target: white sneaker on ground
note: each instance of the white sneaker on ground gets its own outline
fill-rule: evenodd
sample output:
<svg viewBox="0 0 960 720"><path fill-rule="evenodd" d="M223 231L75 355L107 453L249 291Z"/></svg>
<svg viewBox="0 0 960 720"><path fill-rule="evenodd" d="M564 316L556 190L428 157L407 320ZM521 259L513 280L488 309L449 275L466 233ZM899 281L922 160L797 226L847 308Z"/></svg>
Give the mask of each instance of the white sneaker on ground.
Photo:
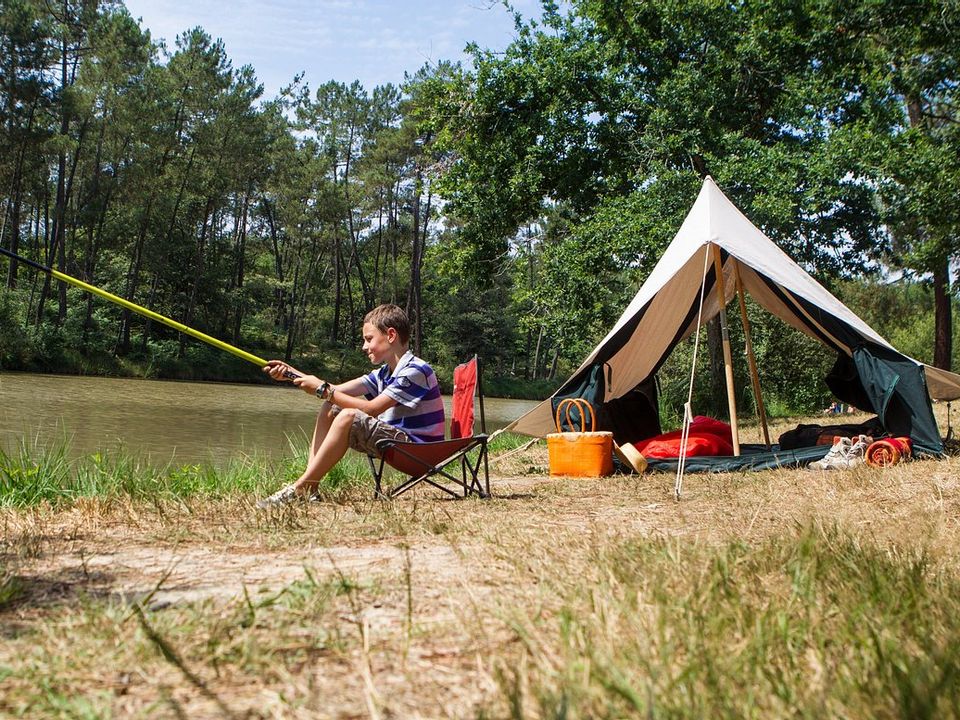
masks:
<svg viewBox="0 0 960 720"><path fill-rule="evenodd" d="M257 502L257 508L262 509L267 509L278 506L303 502L316 502L320 499L318 493L314 490L306 494L298 492L296 483L291 483L273 494Z"/></svg>
<svg viewBox="0 0 960 720"><path fill-rule="evenodd" d="M809 467L813 469L820 470L834 469L841 467L846 467L846 458L852 446L851 439L844 437L837 437L828 453L821 460L810 463Z"/></svg>
<svg viewBox="0 0 960 720"><path fill-rule="evenodd" d="M858 435L853 438L850 453L850 458L856 461L856 465L865 463L866 459L866 453L867 449L873 442L873 437L865 435Z"/></svg>
<svg viewBox="0 0 960 720"><path fill-rule="evenodd" d="M809 467L820 470L847 469L859 466L865 462L866 449L873 440L870 436L859 435L852 438L838 437L828 453L821 460L810 463Z"/></svg>

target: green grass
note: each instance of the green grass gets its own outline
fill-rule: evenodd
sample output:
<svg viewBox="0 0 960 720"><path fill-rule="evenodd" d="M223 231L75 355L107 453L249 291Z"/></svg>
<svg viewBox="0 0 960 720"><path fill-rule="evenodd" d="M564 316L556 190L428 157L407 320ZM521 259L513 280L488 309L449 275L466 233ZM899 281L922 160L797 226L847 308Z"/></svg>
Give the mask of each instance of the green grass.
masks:
<svg viewBox="0 0 960 720"><path fill-rule="evenodd" d="M68 439L62 439L48 448L25 439L11 453L0 449L0 507L27 507L47 503L57 506L82 498L128 497L139 500L187 498L200 495L217 498L241 494L260 495L271 492L296 479L306 463L307 443L306 438L291 438L289 453L278 459L253 456L242 456L222 467L211 464L170 464L158 466L122 449L107 453L99 452L73 459ZM355 452L349 452L323 480L319 489L322 498L331 500L367 490L372 486L367 458ZM491 452L507 451L522 445L528 438L507 433L498 436L491 445Z"/></svg>
<svg viewBox="0 0 960 720"><path fill-rule="evenodd" d="M940 718L960 715L960 584L954 574L932 566L923 552L900 554L863 541L837 529L808 526L756 545L736 541L719 548L682 546L674 540L631 539L595 545L579 573L555 575L545 596L556 593L556 599L511 614L510 621L528 656L527 662L501 668L498 683L513 717L616 718L634 716L672 718L863 717Z"/></svg>
<svg viewBox="0 0 960 720"><path fill-rule="evenodd" d="M211 464L155 465L134 454L121 450L72 458L67 440L46 449L23 441L13 453L0 450L0 507L27 507L43 503L62 505L81 498L108 498L125 496L138 500L186 498L198 495L221 497L240 494L264 494L296 479L306 462L305 442L297 446L291 443L291 453L277 461L265 457L243 456L222 467ZM369 472L365 458L353 454L345 458L324 480L320 491L329 498L367 481Z"/></svg>

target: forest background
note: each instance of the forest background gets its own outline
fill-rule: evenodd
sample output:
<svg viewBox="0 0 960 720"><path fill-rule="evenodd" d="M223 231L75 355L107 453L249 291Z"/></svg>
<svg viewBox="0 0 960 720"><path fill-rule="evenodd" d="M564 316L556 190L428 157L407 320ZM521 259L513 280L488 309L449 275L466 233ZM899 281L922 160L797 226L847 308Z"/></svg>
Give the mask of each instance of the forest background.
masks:
<svg viewBox="0 0 960 720"><path fill-rule="evenodd" d="M441 61L412 70L400 86L329 82L312 88L298 76L274 98L265 98L253 66L234 67L222 44L199 27L185 31L170 48L154 43L120 2L84 0L2 0L0 18L0 245L263 356L288 358L307 369L340 377L366 370L357 333L365 311L383 301L401 304L414 320L413 347L449 378L455 363L477 352L485 362L489 394L545 397L605 333L637 290L674 234L708 173L753 222L893 344L911 356L949 369L957 361L952 320L960 225L960 115L958 104L960 8L955 0L769 0L765 2L546 0L537 21L516 15L516 38L502 53L471 46L467 65ZM0 369L250 381L260 376L243 362L14 263L6 264L0 301ZM769 406L775 414L810 412L829 400L822 377L833 361L818 345L750 306L751 333ZM711 326L697 392L697 411L712 411L720 367L718 330ZM691 348L683 346L661 372L663 402L685 398ZM750 388L740 360L740 388Z"/></svg>

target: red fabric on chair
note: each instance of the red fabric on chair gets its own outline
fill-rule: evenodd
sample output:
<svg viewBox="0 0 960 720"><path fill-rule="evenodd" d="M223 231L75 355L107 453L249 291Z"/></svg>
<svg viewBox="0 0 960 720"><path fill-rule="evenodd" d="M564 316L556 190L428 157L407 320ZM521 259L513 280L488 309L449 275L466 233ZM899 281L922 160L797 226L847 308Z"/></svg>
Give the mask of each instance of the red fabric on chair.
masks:
<svg viewBox="0 0 960 720"><path fill-rule="evenodd" d="M473 358L469 361L457 366L454 371L453 380L452 416L450 426L450 439L469 437L473 435L474 421L474 400L477 381L477 359Z"/></svg>

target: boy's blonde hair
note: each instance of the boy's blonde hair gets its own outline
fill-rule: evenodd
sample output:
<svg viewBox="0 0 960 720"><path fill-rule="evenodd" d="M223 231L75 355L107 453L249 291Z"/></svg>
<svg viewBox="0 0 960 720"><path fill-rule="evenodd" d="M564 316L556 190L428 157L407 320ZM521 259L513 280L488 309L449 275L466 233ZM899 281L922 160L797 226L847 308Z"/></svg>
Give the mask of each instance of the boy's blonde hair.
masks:
<svg viewBox="0 0 960 720"><path fill-rule="evenodd" d="M364 323L371 323L381 332L385 334L388 328L394 328L402 344L408 344L410 335L410 325L409 320L404 310L393 304L382 304L367 313L364 319Z"/></svg>

